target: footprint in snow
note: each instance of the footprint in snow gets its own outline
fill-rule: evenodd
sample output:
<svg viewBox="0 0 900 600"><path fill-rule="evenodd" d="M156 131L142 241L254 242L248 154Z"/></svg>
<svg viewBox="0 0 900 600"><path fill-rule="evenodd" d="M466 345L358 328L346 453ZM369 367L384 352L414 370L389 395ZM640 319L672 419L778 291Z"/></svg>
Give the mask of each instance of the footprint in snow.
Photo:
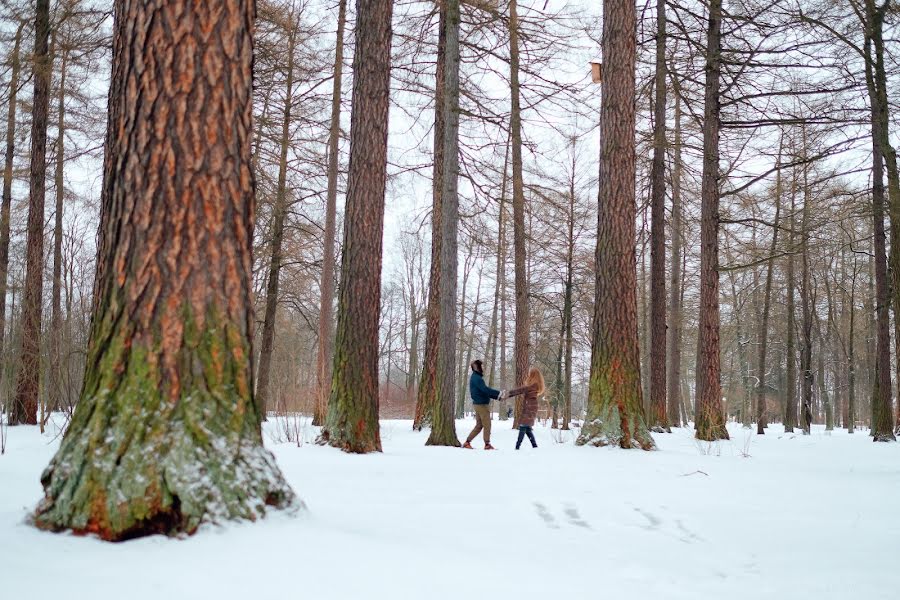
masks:
<svg viewBox="0 0 900 600"><path fill-rule="evenodd" d="M553 516L549 511L546 506L539 502L534 502L535 507L538 515L544 522L547 526L553 529L559 529L559 525L556 520Z"/></svg>
<svg viewBox="0 0 900 600"><path fill-rule="evenodd" d="M590 525L582 518L576 507L568 504L564 510L570 524L583 528L587 529L591 529Z"/></svg>

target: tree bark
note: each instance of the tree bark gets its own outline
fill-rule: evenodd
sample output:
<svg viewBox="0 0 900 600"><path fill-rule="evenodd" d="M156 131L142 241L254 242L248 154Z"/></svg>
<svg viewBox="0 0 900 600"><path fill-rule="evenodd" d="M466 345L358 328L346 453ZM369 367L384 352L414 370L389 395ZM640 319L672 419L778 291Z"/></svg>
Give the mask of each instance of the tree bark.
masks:
<svg viewBox="0 0 900 600"><path fill-rule="evenodd" d="M654 432L670 432L666 399L666 316L665 233L665 205L666 101L667 97L666 39L666 14L664 1L657 1L657 12L654 123L654 150L651 175L651 284L650 307L651 313L650 336L650 404L649 425Z"/></svg>
<svg viewBox="0 0 900 600"><path fill-rule="evenodd" d="M807 166L804 164L802 173L803 183L804 202L800 233L801 237L801 281L802 327L801 370L803 375L801 393L801 407L800 422L804 435L811 434L812 408L812 391L814 379L812 367L812 343L813 307L814 299L809 262L809 225L811 202L807 173ZM806 157L805 129L803 135L803 157Z"/></svg>
<svg viewBox="0 0 900 600"><path fill-rule="evenodd" d="M324 424L331 384L331 372L334 342L334 331L333 318L336 218L336 206L339 165L339 144L344 36L347 0L339 0L333 79L331 111L328 144L328 164L325 224L323 239L323 257L320 281L320 307L318 329L318 342L316 380L316 400L312 424L319 427Z"/></svg>
<svg viewBox="0 0 900 600"><path fill-rule="evenodd" d="M442 213L441 193L443 177L444 118L446 35L447 37L447 5L442 1L439 5L439 32L435 73L435 106L433 151L431 253L428 299L426 311L426 338L421 377L417 393L416 411L413 429L419 431L432 424L434 408L438 397L438 383L437 379L440 318L440 282L442 247L441 233L442 229L441 217Z"/></svg>
<svg viewBox="0 0 900 600"><path fill-rule="evenodd" d="M17 26L10 63L11 74L9 88L9 102L8 107L2 195L2 204L0 204L0 357L4 357L6 321L6 301L8 278L10 234L11 193L13 174L13 163L15 155L15 145L17 98L21 66L20 57L20 48L22 32L26 22L22 21ZM0 371L0 386L4 383L3 379L6 369Z"/></svg>
<svg viewBox="0 0 900 600"><path fill-rule="evenodd" d="M683 242L684 230L681 197L682 154L681 121L682 117L680 91L676 83L674 106L674 151L672 177L672 194L673 198L671 228L671 275L669 317L671 325L668 331L668 394L668 416L670 424L677 427L682 426L681 411L681 355L682 333L682 307L681 303L682 287L681 275L683 255Z"/></svg>
<svg viewBox="0 0 900 600"><path fill-rule="evenodd" d="M529 366L530 344L529 340L530 324L526 262L525 200L524 195L519 75L519 28L517 10L517 0L510 0L509 7L510 63L510 82L511 104L510 124L512 151L513 221L516 316L514 339L514 357L515 365L514 378L517 386L523 382ZM517 396L513 428L518 429L522 403L522 398Z"/></svg>
<svg viewBox="0 0 900 600"><path fill-rule="evenodd" d="M331 393L325 427L320 435L320 441L349 452L362 453L381 450L378 414L378 335L381 283L382 245L386 182L392 2L388 0L357 0L356 38L350 138L350 156L335 349Z"/></svg>
<svg viewBox="0 0 900 600"><path fill-rule="evenodd" d="M50 82L52 62L48 51L49 25L49 0L36 0L34 67L34 91L32 101L31 149L29 191L29 210L27 228L26 273L22 303L22 330L21 359L12 411L9 417L9 424L37 424L41 361L40 342L41 338L44 246L44 212L46 173L46 151Z"/></svg>
<svg viewBox="0 0 900 600"><path fill-rule="evenodd" d="M602 53L606 62L601 101L601 143L596 260L595 303L593 319L593 338L587 419L577 441L577 445L614 446L649 450L656 447L646 425L643 413L637 323L635 232L636 205L635 190L635 105L636 21L634 4L629 2L605 2L603 6Z"/></svg>
<svg viewBox="0 0 900 600"><path fill-rule="evenodd" d="M175 0L152 4L117 1L95 294L85 381L78 405L60 448L41 478L46 495L36 510L35 523L42 528L94 534L106 540L123 540L143 535L193 533L203 522L260 518L268 506L287 507L294 498L269 452L263 448L251 381L251 235L254 206L250 159L253 2L236 2L216 5Z"/></svg>
<svg viewBox="0 0 900 600"><path fill-rule="evenodd" d="M440 316L437 382L438 398L434 408L432 429L426 445L460 447L454 420L454 389L458 324L456 319L459 203L457 183L459 174L459 124L460 0L446 0L447 7L443 110L444 132L443 139L441 197Z"/></svg>
<svg viewBox="0 0 900 600"><path fill-rule="evenodd" d="M719 202L719 138L720 116L719 97L721 62L721 34L722 0L711 0L709 7L709 20L705 72L704 132L703 136L704 148L701 195L701 250L699 328L696 371L696 408L695 425L697 438L709 441L728 438L721 401L720 364L720 331L718 254Z"/></svg>

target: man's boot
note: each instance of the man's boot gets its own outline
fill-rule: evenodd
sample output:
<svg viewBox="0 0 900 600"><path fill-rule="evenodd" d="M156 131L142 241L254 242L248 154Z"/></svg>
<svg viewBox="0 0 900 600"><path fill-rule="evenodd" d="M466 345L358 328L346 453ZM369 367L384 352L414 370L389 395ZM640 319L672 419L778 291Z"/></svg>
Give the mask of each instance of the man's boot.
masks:
<svg viewBox="0 0 900 600"><path fill-rule="evenodd" d="M465 449L474 449L469 441L466 441L462 447Z"/></svg>
<svg viewBox="0 0 900 600"><path fill-rule="evenodd" d="M488 441L487 443L486 441L484 450L494 450L497 448L494 448Z"/></svg>

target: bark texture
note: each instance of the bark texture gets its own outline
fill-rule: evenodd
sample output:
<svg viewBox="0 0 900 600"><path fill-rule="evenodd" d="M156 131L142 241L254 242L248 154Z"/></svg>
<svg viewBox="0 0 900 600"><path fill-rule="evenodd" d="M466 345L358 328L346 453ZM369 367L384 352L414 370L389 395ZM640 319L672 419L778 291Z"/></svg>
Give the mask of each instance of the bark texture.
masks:
<svg viewBox="0 0 900 600"><path fill-rule="evenodd" d="M347 0L339 0L333 80L332 99L328 144L328 163L325 224L323 235L323 259L320 280L320 308L318 328L317 376L316 400L312 424L316 426L324 425L331 383L331 372L334 342L334 330L333 319L337 189L339 166L339 142L344 38Z"/></svg>
<svg viewBox="0 0 900 600"><path fill-rule="evenodd" d="M666 14L664 1L657 1L657 12L654 123L654 150L651 173L651 240L650 349L650 383L649 387L650 403L649 425L654 432L670 432L667 410L666 395L666 299L665 254L665 205L666 101L667 97L666 74Z"/></svg>
<svg viewBox="0 0 900 600"><path fill-rule="evenodd" d="M435 75L435 114L433 148L433 168L432 189L431 252L428 299L426 311L426 340L420 380L417 392L416 409L413 428L419 430L431 425L438 394L437 374L440 318L440 296L442 213L441 195L442 191L443 171L444 132L445 126L443 109L444 105L447 5L443 1L439 7L439 34Z"/></svg>
<svg viewBox="0 0 900 600"><path fill-rule="evenodd" d="M460 446L455 427L454 394L456 372L458 324L456 318L459 203L457 183L459 172L459 124L460 0L446 0L446 36L443 107L444 134L443 139L443 164L441 186L441 225L439 349L438 358L437 386L438 396L434 406L431 433L425 445L451 446L456 447Z"/></svg>
<svg viewBox="0 0 900 600"><path fill-rule="evenodd" d="M26 272L22 303L22 331L21 358L12 410L9 417L9 424L37 424L41 363L40 342L41 338L44 246L44 218L46 171L46 150L50 80L52 63L48 50L49 30L49 0L37 0L36 5L34 61L34 90L32 104L31 148L29 190L29 207L27 229Z"/></svg>
<svg viewBox="0 0 900 600"><path fill-rule="evenodd" d="M529 341L530 321L526 264L526 253L525 206L523 172L519 72L519 39L517 5L517 0L511 0L509 6L510 64L510 79L511 107L510 124L512 159L513 215L513 236L516 316L514 331L514 358L515 364L514 377L517 385L524 381L529 365L530 346ZM522 402L521 398L516 398L513 429L518 428Z"/></svg>
<svg viewBox="0 0 900 600"><path fill-rule="evenodd" d="M354 59L349 169L332 385L325 425L319 441L355 454L381 450L378 414L379 404L378 367L379 345L378 334L381 285L382 245L386 181L392 2L388 0L357 0L356 41Z"/></svg>
<svg viewBox="0 0 900 600"><path fill-rule="evenodd" d="M94 306L84 387L71 423L57 453L41 477L46 496L37 507L35 523L42 528L93 534L110 541L157 533L192 533L203 523L234 519L257 519L270 507L290 507L295 497L262 442L251 382L251 236L254 206L250 158L253 3L248 1L217 4L174 0L149 3L118 1L115 7L115 29Z"/></svg>
<svg viewBox="0 0 900 600"><path fill-rule="evenodd" d="M643 413L637 323L635 232L636 207L635 190L635 65L636 61L635 4L627 2L605 2L603 8L602 49L606 64L601 101L601 144L596 262L596 295L593 319L593 345L586 420L576 444L630 448L654 449L655 444L646 426Z"/></svg>
<svg viewBox="0 0 900 600"><path fill-rule="evenodd" d="M722 5L721 0L711 0L709 7L709 17L705 74L704 132L703 136L704 150L701 195L701 252L699 326L696 371L696 406L695 425L697 438L709 441L728 438L721 398L719 280L718 263L719 243L718 239L719 219L719 138L720 118L719 95L721 67L721 35Z"/></svg>

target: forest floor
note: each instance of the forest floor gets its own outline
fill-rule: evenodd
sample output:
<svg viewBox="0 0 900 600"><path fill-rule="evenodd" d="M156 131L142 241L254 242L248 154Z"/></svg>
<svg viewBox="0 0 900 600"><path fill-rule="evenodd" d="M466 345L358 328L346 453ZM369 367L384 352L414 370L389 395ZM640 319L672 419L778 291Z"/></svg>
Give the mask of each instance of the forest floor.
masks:
<svg viewBox="0 0 900 600"><path fill-rule="evenodd" d="M383 453L360 456L312 445L316 431L302 419L270 420L266 425L266 442L307 509L298 516L277 514L258 523L208 527L184 541L157 536L119 544L37 531L25 519L42 494L38 477L59 443L52 430L42 436L35 427L10 428L6 456L0 456L0 599L247 599L300 598L308 600L599 598L846 599L897 599L900 586L900 446L872 443L865 432L827 434L818 426L811 436L784 433L782 426L771 426L764 437L730 424L731 442L698 443L687 428L656 436L659 452L574 447L572 433L535 427L539 448L514 451L515 434L506 422L494 421L494 452L464 450L424 447L427 432L412 433L410 421L382 421ZM462 439L473 425L471 419L456 423Z"/></svg>

